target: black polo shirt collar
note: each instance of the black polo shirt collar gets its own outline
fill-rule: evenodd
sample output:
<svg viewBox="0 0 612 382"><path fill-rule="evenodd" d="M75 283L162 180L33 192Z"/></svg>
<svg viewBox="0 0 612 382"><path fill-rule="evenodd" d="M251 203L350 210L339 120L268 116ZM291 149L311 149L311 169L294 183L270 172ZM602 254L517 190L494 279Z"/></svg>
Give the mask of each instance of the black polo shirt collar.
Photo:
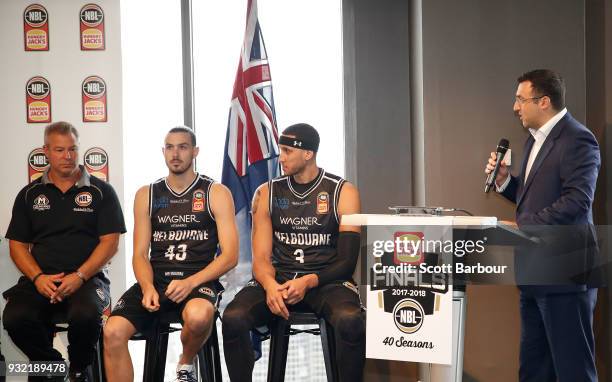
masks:
<svg viewBox="0 0 612 382"><path fill-rule="evenodd" d="M79 165L79 170L80 168L81 175L79 179L75 184L76 188L89 187L91 186L90 176L89 174L82 165ZM41 181L43 185L53 184L53 182L48 175L48 173L50 169L48 168L49 169L45 170L42 176Z"/></svg>

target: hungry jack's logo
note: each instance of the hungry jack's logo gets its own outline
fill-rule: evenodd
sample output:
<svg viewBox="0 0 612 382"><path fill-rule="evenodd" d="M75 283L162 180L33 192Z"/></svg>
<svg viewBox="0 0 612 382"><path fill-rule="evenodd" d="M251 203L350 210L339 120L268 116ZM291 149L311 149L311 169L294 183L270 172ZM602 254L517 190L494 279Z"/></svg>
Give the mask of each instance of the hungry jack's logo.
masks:
<svg viewBox="0 0 612 382"><path fill-rule="evenodd" d="M396 242L399 240L403 245L395 246L393 260L396 265L407 263L414 264L419 264L423 262L423 251L421 246L424 236L423 232L394 232L394 241Z"/></svg>
<svg viewBox="0 0 612 382"><path fill-rule="evenodd" d="M47 123L51 122L51 88L49 82L44 77L36 76L27 81L26 88L26 100L27 122L30 123Z"/></svg>
<svg viewBox="0 0 612 382"><path fill-rule="evenodd" d="M83 122L107 122L107 89L105 81L101 77L95 76L89 76L82 82L82 110Z"/></svg>
<svg viewBox="0 0 612 382"><path fill-rule="evenodd" d="M87 4L81 8L79 16L80 16L80 32L81 50L85 51L90 50L105 50L105 38L104 17L104 13L101 7L95 4Z"/></svg>
<svg viewBox="0 0 612 382"><path fill-rule="evenodd" d="M317 196L317 214L327 214L329 211L329 194L326 192L320 192Z"/></svg>
<svg viewBox="0 0 612 382"><path fill-rule="evenodd" d="M49 51L49 33L48 12L41 4L32 4L26 8L23 15L24 23L24 41L25 51Z"/></svg>
<svg viewBox="0 0 612 382"><path fill-rule="evenodd" d="M194 191L193 195L192 204L192 212L199 212L203 211L205 206L205 202L204 191L199 189Z"/></svg>

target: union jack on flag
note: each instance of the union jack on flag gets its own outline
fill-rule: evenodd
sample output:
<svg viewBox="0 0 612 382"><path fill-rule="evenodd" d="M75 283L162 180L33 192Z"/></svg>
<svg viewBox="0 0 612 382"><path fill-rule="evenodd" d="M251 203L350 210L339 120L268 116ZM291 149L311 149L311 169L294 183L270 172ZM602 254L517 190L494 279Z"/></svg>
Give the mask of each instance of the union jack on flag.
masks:
<svg viewBox="0 0 612 382"><path fill-rule="evenodd" d="M257 187L268 180L279 175L278 158L279 153L277 129L271 78L267 55L257 15L257 0L248 0L245 34L235 80L229 113L222 181L232 192L237 213L245 207L250 210L250 201Z"/></svg>

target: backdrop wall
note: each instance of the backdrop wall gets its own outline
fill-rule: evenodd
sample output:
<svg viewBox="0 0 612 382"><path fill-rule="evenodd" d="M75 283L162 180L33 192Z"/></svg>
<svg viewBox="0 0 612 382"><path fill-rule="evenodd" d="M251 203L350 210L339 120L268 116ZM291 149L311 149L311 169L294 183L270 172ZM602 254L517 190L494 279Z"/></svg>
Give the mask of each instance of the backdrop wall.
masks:
<svg viewBox="0 0 612 382"><path fill-rule="evenodd" d="M28 183L28 154L35 148L42 146L45 123L27 123L26 100L26 84L33 76L42 76L49 82L51 90L51 114L52 122L65 120L72 123L80 132L80 164L86 150L93 147L101 147L108 155L109 180L115 189L121 201L123 200L123 164L121 48L119 0L100 0L95 3L103 9L105 50L81 50L80 25L80 10L88 1L56 0L39 2L47 11L49 33L48 37L49 51L24 51L24 11L33 1L11 0L0 3L0 50L3 58L0 62L2 85L0 89L0 114L2 118L0 129L3 145L0 178L4 181L0 193L0 235L4 235L8 226L15 197L19 190ZM101 77L106 84L106 122L83 122L82 99L82 87L84 79L93 75ZM112 293L113 301L117 301L125 286L125 265L123 243L119 252L113 260L110 273L113 282ZM0 289L5 290L15 282L19 275L12 266L3 266L0 270ZM15 359L8 349L10 342L4 331L2 337L3 352L8 359ZM4 244L1 248L2 264L11 264L7 248Z"/></svg>

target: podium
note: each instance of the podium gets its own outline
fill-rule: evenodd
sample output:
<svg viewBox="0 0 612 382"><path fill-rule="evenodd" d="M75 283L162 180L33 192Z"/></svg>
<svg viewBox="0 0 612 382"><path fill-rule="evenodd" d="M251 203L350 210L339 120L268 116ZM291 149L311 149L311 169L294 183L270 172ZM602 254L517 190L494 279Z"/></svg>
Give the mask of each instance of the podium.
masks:
<svg viewBox="0 0 612 382"><path fill-rule="evenodd" d="M365 285L367 290L367 305L366 345L368 358L419 362L419 380L423 382L439 382L462 381L466 310L465 280L457 276L457 270L479 270L476 266L465 265L466 256L476 256L487 252L489 248L507 247L531 243L535 240L512 227L498 222L496 217L411 215L384 215L359 214L343 216L341 225L362 226L361 267L361 285ZM480 254L457 254L466 250L467 243L474 243L474 250L484 248ZM450 239L453 245L449 255L448 248L435 247L437 241L448 244ZM419 269L440 271L436 274L419 273ZM422 243L401 246L402 240ZM485 270L497 270L497 268L481 266ZM403 277L397 275L402 269L406 272ZM396 284L401 280L408 281L405 285ZM433 251L428 247L431 242L435 243ZM459 242L463 248L459 251Z"/></svg>

